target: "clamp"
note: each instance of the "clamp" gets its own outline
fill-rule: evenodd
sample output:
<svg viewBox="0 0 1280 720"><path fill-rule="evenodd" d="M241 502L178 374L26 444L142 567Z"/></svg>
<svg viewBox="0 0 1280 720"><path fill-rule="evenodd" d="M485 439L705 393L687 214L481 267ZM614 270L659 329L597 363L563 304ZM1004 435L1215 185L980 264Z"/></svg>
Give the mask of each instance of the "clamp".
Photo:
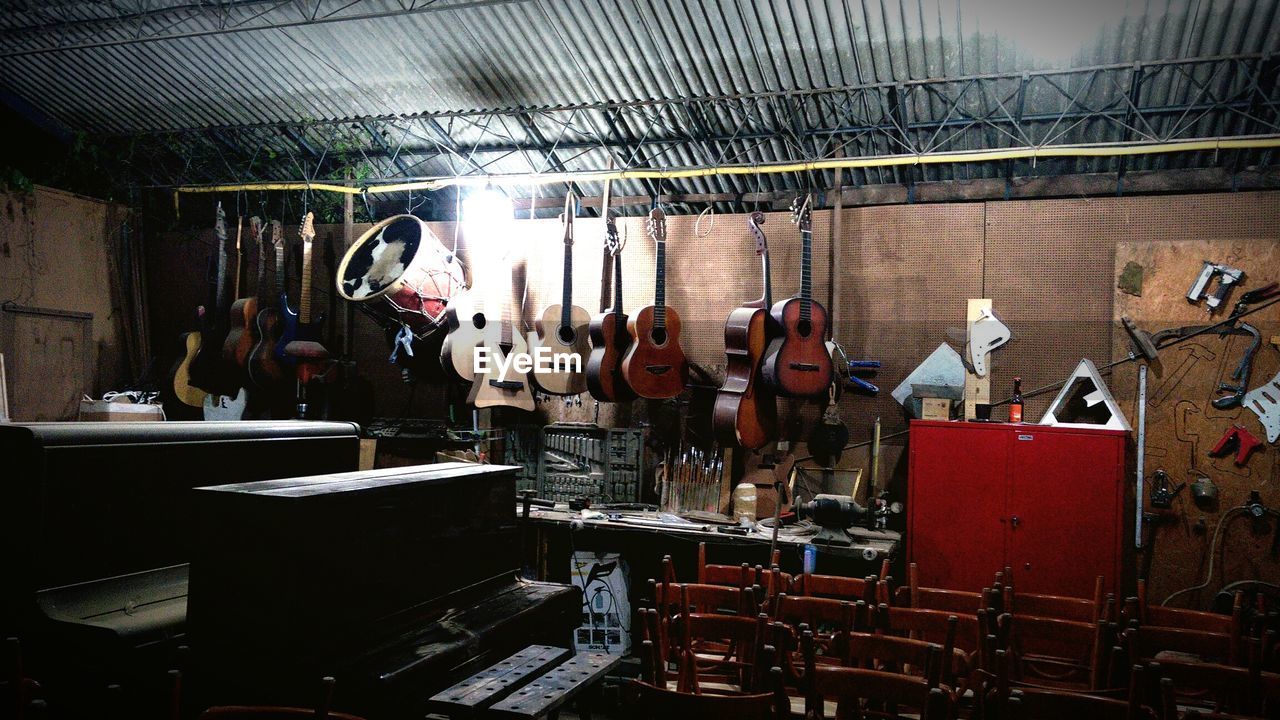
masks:
<svg viewBox="0 0 1280 720"><path fill-rule="evenodd" d="M1173 499L1184 489L1186 483L1181 483L1175 488L1171 486L1170 479L1166 471L1159 469L1153 475L1153 487L1150 502L1151 508L1166 510L1171 508Z"/></svg>
<svg viewBox="0 0 1280 720"><path fill-rule="evenodd" d="M1208 453L1210 457L1226 456L1233 447L1235 451L1235 457L1234 461L1237 466L1245 465L1251 454L1262 446L1262 441L1240 425L1232 425Z"/></svg>
<svg viewBox="0 0 1280 720"><path fill-rule="evenodd" d="M854 376L854 373L859 372L873 371L881 367L881 362L877 360L847 360L849 374L847 380L851 387L871 394L875 394L879 392L880 388L876 385L864 379Z"/></svg>

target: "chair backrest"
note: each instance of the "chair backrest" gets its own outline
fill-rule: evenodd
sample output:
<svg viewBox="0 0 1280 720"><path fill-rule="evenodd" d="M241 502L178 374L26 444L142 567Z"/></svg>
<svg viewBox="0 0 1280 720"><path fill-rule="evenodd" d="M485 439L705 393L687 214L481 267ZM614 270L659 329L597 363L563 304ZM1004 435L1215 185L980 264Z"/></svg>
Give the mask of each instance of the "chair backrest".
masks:
<svg viewBox="0 0 1280 720"><path fill-rule="evenodd" d="M1034 688L1022 688L1013 691L1013 695L1008 699L1006 717L1013 720L1155 720L1155 715L1150 709L1130 701L1068 692Z"/></svg>
<svg viewBox="0 0 1280 720"><path fill-rule="evenodd" d="M959 648L967 653L974 653L979 647L979 635L977 614L967 615L935 610L891 607L883 604L876 609L876 616L873 624L879 631L887 634L904 635L941 645L945 648L951 647Z"/></svg>
<svg viewBox="0 0 1280 720"><path fill-rule="evenodd" d="M913 590L910 586L903 586L896 589L893 602L895 606L935 610L966 614L974 613L984 606L984 599L981 593L933 588L918 587Z"/></svg>
<svg viewBox="0 0 1280 720"><path fill-rule="evenodd" d="M773 620L782 622L794 628L802 624L807 625L816 632L825 631L829 634L833 632L850 631L856 629L858 621L855 603L843 600L782 594L775 599L773 611Z"/></svg>
<svg viewBox="0 0 1280 720"><path fill-rule="evenodd" d="M1106 657L1110 644L1107 640L1107 624L1102 621L1091 623L1023 615L1003 614L1000 619L1008 625L1001 630L1002 637L1007 637L1007 647L1013 652L1014 668L1020 680L1045 679L1056 676L1081 688L1097 690L1106 684ZM1047 663L1056 666L1051 672L1041 668Z"/></svg>
<svg viewBox="0 0 1280 720"><path fill-rule="evenodd" d="M888 601L887 597L882 598L879 578L869 575L862 579L840 576L803 573L794 580L793 587L794 594L811 597L820 597L853 601L862 600L871 605Z"/></svg>
<svg viewBox="0 0 1280 720"><path fill-rule="evenodd" d="M750 590L744 592L736 587L695 583L683 583L676 585L668 583L657 583L654 588L655 603L660 612L664 612L668 617L686 612L734 614L754 614L755 604Z"/></svg>
<svg viewBox="0 0 1280 720"><path fill-rule="evenodd" d="M942 646L924 641L887 635L863 633L849 633L844 640L844 662L846 666L914 674L947 685L954 685L955 679L968 677L970 667L967 655L961 650L952 648L949 654L944 653ZM929 667L930 662L936 662L940 667Z"/></svg>
<svg viewBox="0 0 1280 720"><path fill-rule="evenodd" d="M1163 660L1166 656L1156 657L1163 653L1182 653L1204 662L1212 662L1234 665L1239 664L1232 661L1233 651L1232 638L1227 635L1184 629L1140 625L1124 631L1132 662L1139 662L1155 658Z"/></svg>
<svg viewBox="0 0 1280 720"><path fill-rule="evenodd" d="M785 695L780 695L781 682L779 678L776 690L762 693L735 695L683 693L632 680L629 687L636 693L636 708L640 717L655 720L672 720L676 718L734 718L738 720L768 720L785 717L780 711L780 703L786 703ZM780 669L772 668L770 677L780 677Z"/></svg>
<svg viewBox="0 0 1280 720"><path fill-rule="evenodd" d="M898 706L923 720L949 718L951 702L949 689L941 686L932 686L924 679L909 675L858 668L819 665L812 668L812 678L806 683L809 696L806 700L807 711L814 712L821 718L821 700L833 700L843 707L854 707L862 700L885 703Z"/></svg>
<svg viewBox="0 0 1280 720"><path fill-rule="evenodd" d="M1028 593L1010 593L1006 596L1005 611L1018 615L1026 615L1067 620L1088 623L1092 623L1101 618L1101 607L1091 599Z"/></svg>

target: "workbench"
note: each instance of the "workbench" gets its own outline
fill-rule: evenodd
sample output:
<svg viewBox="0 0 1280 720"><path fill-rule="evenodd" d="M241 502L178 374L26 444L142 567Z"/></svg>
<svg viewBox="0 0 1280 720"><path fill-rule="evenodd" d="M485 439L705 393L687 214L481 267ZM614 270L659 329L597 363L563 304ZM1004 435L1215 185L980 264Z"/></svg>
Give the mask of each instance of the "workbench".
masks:
<svg viewBox="0 0 1280 720"><path fill-rule="evenodd" d="M768 566L771 531L753 532L743 536L677 525L638 525L626 521L636 519L648 522L657 519L657 513L628 512L622 522L605 519L582 519L580 512L532 508L528 519L530 567L535 568L539 579L569 582L569 556L575 552L618 552L627 562L630 569L633 608L643 604L643 587L648 579L660 577L661 561L664 554L672 557L680 581L694 582L696 578L698 545L706 542L708 563L739 564L743 562ZM849 547L819 546L815 572L856 577L878 573L885 557L896 562L900 556L901 536L896 531L855 528L850 530L855 542ZM785 525L779 532L778 544L783 572L797 574L802 571L804 548L813 537ZM581 520L581 529L571 529L571 521Z"/></svg>

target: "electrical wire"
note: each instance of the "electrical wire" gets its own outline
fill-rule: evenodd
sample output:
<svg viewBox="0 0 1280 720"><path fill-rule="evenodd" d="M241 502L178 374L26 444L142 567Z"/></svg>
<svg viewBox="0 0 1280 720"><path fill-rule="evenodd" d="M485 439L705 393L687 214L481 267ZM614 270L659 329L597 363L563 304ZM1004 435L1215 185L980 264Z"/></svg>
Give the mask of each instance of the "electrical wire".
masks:
<svg viewBox="0 0 1280 720"><path fill-rule="evenodd" d="M1209 563L1205 580L1200 584L1179 590L1166 597L1161 606L1165 606L1176 597L1208 587L1212 581L1219 542L1230 519L1238 514L1246 511L1245 507L1237 507L1229 510L1222 516L1215 530L1210 546Z"/></svg>

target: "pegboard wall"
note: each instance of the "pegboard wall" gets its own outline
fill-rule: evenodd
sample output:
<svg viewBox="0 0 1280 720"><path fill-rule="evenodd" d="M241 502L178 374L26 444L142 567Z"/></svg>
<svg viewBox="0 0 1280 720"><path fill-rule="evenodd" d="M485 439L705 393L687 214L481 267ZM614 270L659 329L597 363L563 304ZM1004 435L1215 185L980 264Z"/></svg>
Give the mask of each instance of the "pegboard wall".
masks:
<svg viewBox="0 0 1280 720"><path fill-rule="evenodd" d="M1274 276L1280 264L1280 193L1237 193L845 208L838 240L839 268L831 268L831 210L814 212L814 297L826 301L833 271L840 274L842 291L833 308L838 337L851 358L880 360L884 366L873 379L883 390L876 398L847 393L839 408L854 441L867 438L878 415L887 434L906 425L901 411L887 393L941 342L963 348L965 300L990 296L996 312L1013 328L1014 340L993 355L993 399L1006 398L1017 374L1030 389L1062 380L1084 356L1100 365L1127 353L1125 334L1115 321L1123 311L1151 330L1206 318L1183 301L1192 274L1205 258L1235 262L1250 274L1248 287ZM759 263L744 213L709 217L668 217L668 303L682 315L686 354L717 381L723 377L723 321L731 309L760 293ZM201 283L212 232L173 233L149 245L156 337L172 339L190 324L191 309L205 300ZM560 301L562 230L558 219L517 222L514 293L522 297L524 325L529 329L541 308ZM1154 600L1203 578L1207 546L1220 515L1207 512L1205 528L1198 529L1199 511L1184 498L1177 521L1160 527L1149 575ZM439 417L445 390L421 383L412 400L393 367L380 329L358 314L354 331L360 371L374 381L379 414ZM1228 579L1259 577L1280 580L1268 552L1270 536L1240 520L1224 535L1211 592ZM630 313L652 302L654 249L642 217L619 218L624 239L625 304ZM573 301L593 313L599 310L603 227L600 218L578 218L575 229ZM1247 476L1198 456L1196 470L1216 473L1224 509L1239 503L1251 485L1262 487L1266 501L1278 505L1273 445L1252 459ZM798 286L799 236L787 213L769 213L764 228L773 258L774 297L788 297ZM1178 460L1185 480L1191 452L1203 454L1230 419L1202 410L1183 417L1201 425L1191 450L1174 433L1164 456L1149 456L1149 468ZM1181 398L1203 406L1218 378L1230 372L1236 340L1199 369L1206 377L1183 381L1199 395ZM1132 258L1148 267L1141 299L1116 293L1116 271ZM1107 381L1132 422L1135 371L1131 364L1119 366ZM540 406L537 422L593 419L593 402L585 398L582 407ZM600 423L624 425L642 420L653 408L603 405ZM1253 373L1253 386L1276 372L1277 352L1264 344ZM899 439L886 449L883 481L903 476ZM480 275L494 266L483 252L471 253L461 236L460 255ZM327 271L316 262L317 307L328 301ZM1038 420L1054 392L1027 401L1027 419ZM818 410L788 402L783 417L796 413L812 423ZM431 227L447 246L453 243L452 223L432 223ZM866 466L864 451L846 452L842 467ZM341 237L341 227L320 226L322 242ZM1210 595L1183 596L1176 604L1205 605ZM1163 427L1162 412L1152 412L1153 427ZM1138 572L1149 574L1140 556Z"/></svg>

